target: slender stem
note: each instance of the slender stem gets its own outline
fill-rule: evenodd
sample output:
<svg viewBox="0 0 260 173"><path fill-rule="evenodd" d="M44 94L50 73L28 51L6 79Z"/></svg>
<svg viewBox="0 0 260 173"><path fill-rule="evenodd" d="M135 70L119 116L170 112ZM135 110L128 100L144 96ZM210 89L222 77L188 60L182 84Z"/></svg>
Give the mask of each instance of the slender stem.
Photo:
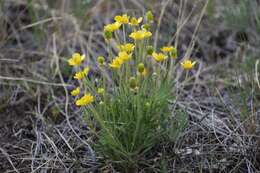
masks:
<svg viewBox="0 0 260 173"><path fill-rule="evenodd" d="M126 38L125 25L123 23L123 32L124 44L126 43Z"/></svg>

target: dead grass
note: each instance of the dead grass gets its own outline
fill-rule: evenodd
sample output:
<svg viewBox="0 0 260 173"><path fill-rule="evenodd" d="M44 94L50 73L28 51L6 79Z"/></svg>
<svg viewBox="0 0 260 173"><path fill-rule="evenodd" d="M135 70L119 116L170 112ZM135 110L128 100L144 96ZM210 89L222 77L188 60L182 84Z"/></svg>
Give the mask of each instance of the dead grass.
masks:
<svg viewBox="0 0 260 173"><path fill-rule="evenodd" d="M151 164L147 166L155 172L206 172L259 172L260 162L259 108L251 109L249 117L254 119L254 125L248 124L248 120L241 120L241 113L232 100L227 88L239 86L225 73L234 71L231 63L235 55L241 55L242 46L235 41L235 33L218 20L213 22L205 15L202 19L201 25L197 25L205 1L196 1L196 3L190 3L186 0L179 2L171 0L149 2L151 1L131 0L127 1L121 0L117 3L101 0L89 2L86 7L86 11L81 11L80 15L73 15L72 11L75 11L73 1L65 0L50 5L45 1L36 1L32 3L29 11L27 1L18 1L8 0L2 2L0 37L0 116L0 170L4 172L42 172L46 171L55 172L93 172L98 170L102 172L116 172L111 165L102 163L90 145L93 141L83 120L80 111L73 106L73 101L67 94L71 87L66 83L73 83L66 62L67 57L75 51L80 51L92 59L100 55L106 55L102 34L102 27L104 23L108 23L114 15L126 11L130 13L142 13L146 9L153 9L159 29L156 35L161 44L169 43L178 45L180 58L185 57L188 47L194 47L193 51L186 55L198 58L199 64L197 71L190 72L194 75L193 84L188 83L178 100L172 103L172 109L186 111L189 115L189 122L185 130L175 143L168 141L154 149L156 154L147 157ZM257 60L254 69L254 77L260 91L259 76L259 60ZM33 21L30 9L38 17ZM259 56L253 45L250 49ZM172 38L165 38L168 33L172 34ZM139 172L148 172L145 168ZM180 8L183 12L178 16ZM180 31L177 26L182 26ZM192 34L196 31L196 35Z"/></svg>

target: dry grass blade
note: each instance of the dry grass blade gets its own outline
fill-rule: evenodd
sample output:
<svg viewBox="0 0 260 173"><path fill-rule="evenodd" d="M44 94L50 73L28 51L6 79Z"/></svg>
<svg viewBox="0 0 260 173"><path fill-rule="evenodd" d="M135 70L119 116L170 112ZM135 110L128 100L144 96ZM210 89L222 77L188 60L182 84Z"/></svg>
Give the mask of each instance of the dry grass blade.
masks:
<svg viewBox="0 0 260 173"><path fill-rule="evenodd" d="M196 58L197 63L195 69L189 71L190 78L184 85L182 82L185 75L181 69L174 73L170 71L177 86L172 91L179 90L175 98L171 98L169 102L173 118L179 110L187 115L187 126L174 142L166 140L157 146L146 157L148 170L144 169L139 172L197 172L222 172L255 173L260 172L260 118L259 98L260 82L260 72L259 46L260 33L257 29L259 24L259 15L258 11L259 0L230 1L220 0L161 0L122 0L118 1L94 0L66 0L60 1L44 0L0 0L0 120L0 172L12 173L18 172L117 172L111 163L106 163L90 145L96 142L96 138L91 135L88 124L84 122L82 110L75 107L74 101L68 92L77 85L70 72L71 68L66 68L66 59L74 52L85 53L89 62L83 65L93 66L90 76L98 77L95 59L99 56L107 57L109 52L106 48L106 43L103 38L103 25L113 21L112 16L126 13L130 15L139 16L147 10L153 9L157 27L153 44L155 48L164 45L174 45L178 50L178 56L174 63L178 63L185 58ZM251 66L245 73L240 67L246 65L247 59ZM111 54L115 55L117 51L117 44L113 42ZM234 11L235 15L227 20L227 10ZM111 75L105 71L107 77L111 82ZM242 92L245 96L239 97ZM246 115L243 120L242 114ZM105 61L110 62L111 58ZM256 58L251 61L251 57Z"/></svg>
<svg viewBox="0 0 260 173"><path fill-rule="evenodd" d="M13 170L18 173L19 173L19 172L15 166L14 165L9 155L4 149L0 147L0 150L4 155L12 166Z"/></svg>
<svg viewBox="0 0 260 173"><path fill-rule="evenodd" d="M4 76L0 76L0 79L10 81L16 81L27 82L35 84L44 85L51 86L66 87L73 86L70 84L68 84L54 83L42 81L39 81L31 79L24 78L10 77Z"/></svg>
<svg viewBox="0 0 260 173"><path fill-rule="evenodd" d="M260 87L259 76L259 70L258 69L259 65L258 67L259 63L260 60L257 60L255 66L255 79L257 83L259 89L260 91Z"/></svg>

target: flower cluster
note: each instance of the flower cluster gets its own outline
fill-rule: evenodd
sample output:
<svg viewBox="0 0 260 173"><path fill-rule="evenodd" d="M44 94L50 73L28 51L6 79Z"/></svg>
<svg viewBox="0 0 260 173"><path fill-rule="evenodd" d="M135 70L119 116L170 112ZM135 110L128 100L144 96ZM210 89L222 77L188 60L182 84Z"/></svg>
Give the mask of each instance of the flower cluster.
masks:
<svg viewBox="0 0 260 173"><path fill-rule="evenodd" d="M117 42L118 54L112 58L112 54L105 58L102 56L97 57L97 63L99 68L107 71L112 70L111 73L115 70L116 74L120 77L120 80L113 77L112 78L116 83L120 82L129 83L130 88L137 89L142 81L140 78L147 77L154 72L160 72L160 65L167 65L168 71L170 67L166 64L176 64L177 52L177 48L171 45L164 46L157 51L156 51L154 47L148 44L151 40L152 34L150 27L154 19L153 15L150 10L146 15L144 19L141 17L138 18L129 16L126 14L114 16L114 22L104 26L104 37L108 42L113 39ZM89 91L84 93L82 97L78 98L76 101L76 106L84 106L94 102L96 96L104 95L106 90L105 77L101 84L98 85L104 87L102 88L92 85L84 88L85 92L87 89ZM85 59L85 55L81 55L78 53L74 53L68 61L68 64L77 68L78 69L74 76L75 79L84 84L90 82L87 78L90 68L86 67L80 68L80 66ZM191 70L197 62L186 59L180 63L181 67L186 70ZM71 91L71 95L78 97L81 93L80 87L77 87ZM123 34L124 38L120 39ZM130 34L126 32L130 30ZM92 92L96 90L96 94ZM122 66L126 63L125 67ZM153 58L153 61L149 60ZM173 61L173 63L168 61ZM108 64L105 62L108 61Z"/></svg>
<svg viewBox="0 0 260 173"><path fill-rule="evenodd" d="M88 66L84 65L88 58L78 53L74 53L67 63L74 67L75 72L73 79L77 81L78 85L71 91L71 95L75 97L75 104L80 107L86 107L82 115L87 115L86 119L91 130L96 137L98 146L97 149L107 158L119 166L119 172L133 172L137 166L141 161L145 160L144 156L148 153L167 136L172 130L181 131L182 127L172 129L172 112L169 108L169 100L173 98L174 84L173 80L177 75L174 70L179 66L186 71L186 78L190 70L195 66L196 62L186 58L179 63L177 59L181 59L177 53L177 48L172 45L166 45L159 48L152 46L152 25L154 21L154 17L151 11L148 11L144 17L132 17L125 14L115 16L113 22L104 26L103 33L105 41L107 44L107 54L96 57L96 66ZM87 75L93 71L92 75ZM186 124L180 123L176 122L176 124Z"/></svg>
<svg viewBox="0 0 260 173"><path fill-rule="evenodd" d="M68 60L68 64L72 66L76 66L76 67L80 66L85 58L85 55L81 55L78 53L74 53L70 59ZM89 104L93 102L94 98L90 93L85 93L83 97L79 98L76 102L76 105L79 106L83 106ZM88 67L84 67L83 70L78 70L75 74L73 78L79 80L79 81L84 79L88 75L90 68ZM73 96L77 96L80 95L80 87L78 87L71 91L71 95Z"/></svg>
<svg viewBox="0 0 260 173"><path fill-rule="evenodd" d="M132 54L127 53L126 51L123 51L121 52L118 53L118 56L115 57L109 65L110 67L115 69L119 69L123 63L129 61L131 59L132 55Z"/></svg>

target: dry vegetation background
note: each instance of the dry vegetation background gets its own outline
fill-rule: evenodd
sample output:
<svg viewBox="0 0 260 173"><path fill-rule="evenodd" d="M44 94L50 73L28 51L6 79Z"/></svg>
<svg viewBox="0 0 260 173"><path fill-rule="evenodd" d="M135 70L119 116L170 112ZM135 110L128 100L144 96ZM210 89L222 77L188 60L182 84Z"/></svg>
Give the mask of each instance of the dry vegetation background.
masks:
<svg viewBox="0 0 260 173"><path fill-rule="evenodd" d="M74 51L84 52L89 58L94 59L106 50L102 32L104 24L110 22L114 15L126 12L130 14L142 15L147 9L151 9L155 16L155 24L159 26L159 44L164 45L170 41L174 42L174 34L177 29L177 18L181 10L183 21L187 20L179 35L179 57L183 56L193 37L203 6L209 3L194 38L194 48L191 57L196 58L199 64L194 72L194 84L185 88L183 96L171 105L187 111L189 115L187 126L175 142L168 141L154 149L156 154L147 156L149 171L144 168L141 172L248 172L253 173L260 172L260 88L259 79L260 67L259 63L260 55L260 4L258 0L232 0L227 2L219 0L64 0L0 0L0 8L0 153L0 172L116 172L110 163L101 163L100 158L90 146L89 142L93 140L89 133L87 124L83 121L81 110L76 108L73 104L73 99L67 96L66 92L73 87L64 83L74 84L71 80L71 70L65 62Z"/></svg>

